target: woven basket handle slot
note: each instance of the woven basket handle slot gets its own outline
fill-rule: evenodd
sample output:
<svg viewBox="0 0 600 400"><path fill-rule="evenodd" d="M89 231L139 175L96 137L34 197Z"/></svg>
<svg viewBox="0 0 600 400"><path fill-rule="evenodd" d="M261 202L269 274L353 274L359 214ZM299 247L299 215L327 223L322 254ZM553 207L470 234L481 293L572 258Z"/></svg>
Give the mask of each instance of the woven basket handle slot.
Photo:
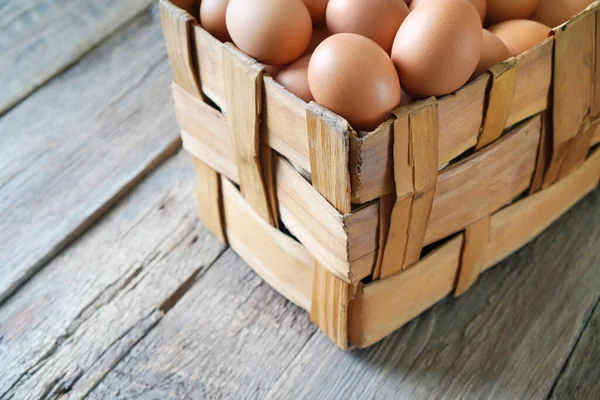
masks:
<svg viewBox="0 0 600 400"><path fill-rule="evenodd" d="M239 180L242 195L261 218L270 224L274 225L274 219L269 205L267 187L264 180L263 171L264 166L270 169L270 156L266 163L261 164L260 127L260 119L262 103L263 77L264 67L235 48L232 44L228 43L223 48L223 77L225 86L227 126L235 149ZM267 177L272 177L272 173L268 173Z"/></svg>
<svg viewBox="0 0 600 400"><path fill-rule="evenodd" d="M488 93L487 109L481 130L475 150L479 150L498 139L502 134L506 126L513 102L517 82L518 64L516 58L512 58L491 68L489 72L492 76Z"/></svg>
<svg viewBox="0 0 600 400"><path fill-rule="evenodd" d="M597 65L600 50L596 30L598 15L596 9L590 8L570 21L554 29L555 41L553 79L553 110L552 155L543 186L547 187L569 175L585 161L595 133L594 121L600 112L600 96L598 92Z"/></svg>
<svg viewBox="0 0 600 400"><path fill-rule="evenodd" d="M396 187L396 198L391 213L388 233L379 273L381 279L399 272L419 260L435 192L438 174L438 102L433 98L397 114L394 129L394 176Z"/></svg>

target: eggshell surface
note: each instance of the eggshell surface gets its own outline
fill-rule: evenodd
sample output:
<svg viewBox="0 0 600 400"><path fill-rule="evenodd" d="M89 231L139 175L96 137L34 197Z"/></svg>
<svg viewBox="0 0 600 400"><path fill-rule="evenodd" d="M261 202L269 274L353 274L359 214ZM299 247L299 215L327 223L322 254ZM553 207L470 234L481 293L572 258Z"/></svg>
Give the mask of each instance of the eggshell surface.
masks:
<svg viewBox="0 0 600 400"><path fill-rule="evenodd" d="M535 11L539 3L539 0L487 0L487 13L486 24L489 25L504 21L515 19L526 19L531 17Z"/></svg>
<svg viewBox="0 0 600 400"><path fill-rule="evenodd" d="M511 56L516 56L526 51L547 39L550 33L551 29L547 26L537 22L529 20L510 20L491 26L489 31L498 36L504 42L508 49Z"/></svg>
<svg viewBox="0 0 600 400"><path fill-rule="evenodd" d="M482 23L485 21L487 9L487 1L485 0L469 0L471 3L475 8L480 16ZM428 0L414 0L410 3L410 7L411 11L419 5L423 3L423 2Z"/></svg>
<svg viewBox="0 0 600 400"><path fill-rule="evenodd" d="M412 11L401 26L395 38L392 53L392 59L398 71L403 89L413 97L441 96L455 91L466 83L474 71L480 59L483 40L480 16L468 0L428 0Z"/></svg>
<svg viewBox="0 0 600 400"><path fill-rule="evenodd" d="M380 45L386 52L390 52L393 44L394 38L398 29L406 17L409 13L409 9L404 0L329 0L326 13L326 22L328 27L333 34L338 33L356 33L371 39Z"/></svg>
<svg viewBox="0 0 600 400"><path fill-rule="evenodd" d="M325 20L325 16L328 0L303 0L303 1L307 8L311 16L314 25Z"/></svg>
<svg viewBox="0 0 600 400"><path fill-rule="evenodd" d="M277 65L290 63L303 55L309 44L312 33L312 21L307 8L301 0L230 0L226 13L226 22L229 33L235 45L241 50L256 59L266 64Z"/></svg>
<svg viewBox="0 0 600 400"><path fill-rule="evenodd" d="M594 0L541 0L533 16L533 19L550 27L555 27L562 24L588 7Z"/></svg>
<svg viewBox="0 0 600 400"><path fill-rule="evenodd" d="M399 79L393 63L388 55L377 43L360 35L349 33L343 33L334 35L324 40L317 48L311 57L308 69L308 80L311 92L318 103L347 119L356 130L374 130L378 125L386 120L391 110L398 106L401 100L401 89Z"/></svg>
<svg viewBox="0 0 600 400"><path fill-rule="evenodd" d="M311 54L307 54L294 62L284 67L277 75L274 79L288 90L306 102L314 100L308 84L308 67L311 56Z"/></svg>
<svg viewBox="0 0 600 400"><path fill-rule="evenodd" d="M229 1L230 0L202 0L200 7L200 23L202 27L216 38L224 42L230 40L226 24L226 11Z"/></svg>
<svg viewBox="0 0 600 400"><path fill-rule="evenodd" d="M510 54L508 48L500 38L494 34L484 29L483 32L483 47L479 63L473 75L474 78L479 76L495 65L509 58Z"/></svg>

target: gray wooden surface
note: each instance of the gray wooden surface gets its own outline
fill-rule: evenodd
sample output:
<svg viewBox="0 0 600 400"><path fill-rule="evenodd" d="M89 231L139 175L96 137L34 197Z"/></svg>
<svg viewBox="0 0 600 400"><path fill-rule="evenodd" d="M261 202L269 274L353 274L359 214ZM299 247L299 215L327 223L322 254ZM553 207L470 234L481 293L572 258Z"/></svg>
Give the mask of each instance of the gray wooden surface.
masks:
<svg viewBox="0 0 600 400"><path fill-rule="evenodd" d="M105 2L28 0L0 2L0 83L6 88L0 101L0 170L0 399L77 398L113 399L220 398L387 398L600 399L600 189L585 198L536 240L484 275L468 293L459 299L447 298L373 348L345 353L333 346L310 322L306 313L289 303L256 276L232 250L220 245L198 221L194 196L194 176L188 156L180 150L169 90L171 77L155 9L147 8L151 1L113 0ZM40 58L35 64L22 61L27 55Z"/></svg>

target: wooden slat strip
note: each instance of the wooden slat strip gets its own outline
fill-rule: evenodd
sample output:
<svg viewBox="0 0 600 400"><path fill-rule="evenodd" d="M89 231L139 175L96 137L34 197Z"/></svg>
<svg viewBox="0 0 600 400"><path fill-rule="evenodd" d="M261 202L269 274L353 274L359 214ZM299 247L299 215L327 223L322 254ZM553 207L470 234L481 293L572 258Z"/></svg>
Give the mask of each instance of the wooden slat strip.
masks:
<svg viewBox="0 0 600 400"><path fill-rule="evenodd" d="M223 71L225 83L227 110L226 116L228 128L235 150L241 191L243 196L262 218L269 223L273 225L273 219L268 201L266 187L264 182L260 159L260 118L262 99L262 78L264 67L239 51L231 44L227 44L223 49Z"/></svg>
<svg viewBox="0 0 600 400"><path fill-rule="evenodd" d="M226 118L223 114L195 96L191 95L174 82L172 89L176 115L184 147L192 155L232 181L239 183L239 179L233 144L228 130Z"/></svg>
<svg viewBox="0 0 600 400"><path fill-rule="evenodd" d="M520 125L511 132L491 145L456 164L452 165L441 173L438 180L430 218L425 238L425 244L430 244L462 230L479 219L489 215L503 207L530 187L535 168L541 128L541 117L538 116Z"/></svg>
<svg viewBox="0 0 600 400"><path fill-rule="evenodd" d="M223 224L222 195L220 175L211 168L198 159L192 156L193 164L196 172L197 180L197 184L196 193L200 217L205 226L218 238L221 243L227 244L227 238Z"/></svg>
<svg viewBox="0 0 600 400"><path fill-rule="evenodd" d="M349 126L345 121L312 102L307 109L307 127L308 131L310 160L312 175L312 184L331 204L340 214L347 214L351 212L351 200L350 179L348 166L349 154ZM348 306L351 292L350 285L329 271L328 267L316 260L314 270L311 314L311 319L335 344L344 349L348 349L347 320Z"/></svg>
<svg viewBox="0 0 600 400"><path fill-rule="evenodd" d="M432 99L402 113L398 113L394 128L394 179L396 183L396 201L392 210L387 238L380 273L381 278L394 274L412 264L419 259L422 247L436 187L438 163L438 112L436 99Z"/></svg>
<svg viewBox="0 0 600 400"><path fill-rule="evenodd" d="M355 299L350 303L349 322L349 337L351 344L361 348L367 347L382 339L436 303L452 291L458 270L463 239L462 234L445 244L411 268L384 279L379 280L368 284L359 286Z"/></svg>
<svg viewBox="0 0 600 400"><path fill-rule="evenodd" d="M484 268L489 268L521 247L538 235L579 200L597 187L600 182L600 150L596 150L583 165L567 177L548 188L526 198L494 214L491 218L491 227L490 242L486 253Z"/></svg>
<svg viewBox="0 0 600 400"><path fill-rule="evenodd" d="M194 65L191 40L191 25L195 20L189 13L182 9L177 7L168 0L160 0L160 9L163 32L166 44L167 51L173 72L173 80L180 86L191 94L196 96L202 99L202 94Z"/></svg>
<svg viewBox="0 0 600 400"><path fill-rule="evenodd" d="M476 281L483 268L486 252L490 237L490 217L488 216L468 226L465 231L464 236L464 241L461 260L456 287L454 293L455 296L459 296L466 292Z"/></svg>
<svg viewBox="0 0 600 400"><path fill-rule="evenodd" d="M302 245L266 222L249 205L242 197L234 185L225 178L221 178L223 194L225 222L227 237L232 248L270 285L287 298L299 306L307 310L311 310L311 296L314 259Z"/></svg>
<svg viewBox="0 0 600 400"><path fill-rule="evenodd" d="M396 200L396 196L392 194L386 195L379 200L379 219L378 242L378 248L376 261L373 270L372 280L377 280L380 278L383 261L385 245L387 243L389 232L393 208Z"/></svg>
<svg viewBox="0 0 600 400"><path fill-rule="evenodd" d="M586 118L579 134L569 141L569 145L561 167L558 179L563 179L582 165L587 157L595 131L592 127L589 118Z"/></svg>
<svg viewBox="0 0 600 400"><path fill-rule="evenodd" d="M377 249L378 211L378 203L374 202L368 205L355 210L352 214L342 215L307 181L282 156L275 156L275 169L277 185L277 194L282 220L288 230L322 263L334 274L349 283L357 281L371 274L371 266L364 258L369 256L374 257Z"/></svg>
<svg viewBox="0 0 600 400"><path fill-rule="evenodd" d="M425 107L410 114L411 162L413 169L414 194L411 211L405 257L403 263L404 269L418 260L422 249L434 198L438 174L438 111L437 102L433 101Z"/></svg>
<svg viewBox="0 0 600 400"><path fill-rule="evenodd" d="M516 88L518 67L517 58L512 58L491 68L490 70L492 77L488 100L488 104L482 129L475 149L479 150L498 139L502 134L505 128L511 109Z"/></svg>
<svg viewBox="0 0 600 400"><path fill-rule="evenodd" d="M529 195L535 193L542 188L543 183L551 157L552 147L552 119L551 110L548 110L541 114L541 133L536 162L535 170L529 191Z"/></svg>
<svg viewBox="0 0 600 400"><path fill-rule="evenodd" d="M555 29L554 77L553 132L553 147L552 158L545 178L544 187L547 187L571 172L570 167L575 167L579 163L571 161L582 157L578 155L567 155L571 151L578 152L581 146L571 146L570 141L579 135L585 135L584 129L585 121L591 110L595 77L594 64L596 59L595 48L596 26L596 12L588 11L579 15L567 23ZM571 160L566 167L562 168L567 158Z"/></svg>
<svg viewBox="0 0 600 400"><path fill-rule="evenodd" d="M349 161L349 134L350 128L345 120L326 110L315 103L311 103L307 110L307 126L308 132L311 174L313 186L342 214L347 214L351 212L350 176L348 167Z"/></svg>

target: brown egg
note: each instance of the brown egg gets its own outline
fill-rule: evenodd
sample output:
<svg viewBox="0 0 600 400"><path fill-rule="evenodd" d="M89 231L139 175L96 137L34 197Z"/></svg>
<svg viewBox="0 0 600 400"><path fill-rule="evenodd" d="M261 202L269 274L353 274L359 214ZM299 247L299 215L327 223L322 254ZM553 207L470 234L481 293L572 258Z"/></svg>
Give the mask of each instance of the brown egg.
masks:
<svg viewBox="0 0 600 400"><path fill-rule="evenodd" d="M516 56L524 52L547 39L551 30L549 27L538 22L527 20L512 20L499 23L489 27L489 31L498 36L504 42L508 49L511 56Z"/></svg>
<svg viewBox="0 0 600 400"><path fill-rule="evenodd" d="M498 36L484 29L483 32L483 47L479 63L472 77L475 78L479 76L495 65L509 58L510 56L507 46L504 43Z"/></svg>
<svg viewBox="0 0 600 400"><path fill-rule="evenodd" d="M487 0L487 13L486 24L489 25L504 21L515 19L527 19L532 16L538 6L539 0Z"/></svg>
<svg viewBox="0 0 600 400"><path fill-rule="evenodd" d="M210 33L216 38L224 42L229 41L230 39L225 20L226 11L229 1L230 0L202 0L200 7L200 22L203 28Z"/></svg>
<svg viewBox="0 0 600 400"><path fill-rule="evenodd" d="M400 76L402 87L407 93L414 97L441 96L455 91L467 82L479 62L483 40L481 19L475 8L466 0L431 0L425 2L409 14L397 33L392 52L392 58Z"/></svg>
<svg viewBox="0 0 600 400"><path fill-rule="evenodd" d="M311 56L311 54L307 54L294 62L284 67L274 79L283 86L290 92L294 94L306 102L309 102L314 100L308 84L308 67Z"/></svg>
<svg viewBox="0 0 600 400"><path fill-rule="evenodd" d="M312 18L313 24L319 23L325 20L325 16L328 0L303 0L303 1L307 8Z"/></svg>
<svg viewBox="0 0 600 400"><path fill-rule="evenodd" d="M541 0L535 12L532 19L551 27L555 27L567 21L572 17L582 11L594 1L592 0Z"/></svg>
<svg viewBox="0 0 600 400"><path fill-rule="evenodd" d="M390 111L399 105L401 100L401 89L399 79L393 64L387 53L373 41L360 35L349 33L343 33L334 35L326 39L317 47L310 61L308 69L308 79L311 92L318 103L347 119L356 130L374 130L378 125L386 120Z"/></svg>
<svg viewBox="0 0 600 400"><path fill-rule="evenodd" d="M362 0L330 0L327 7L326 16L327 26L332 33L356 33L371 39L380 45L386 52L390 53L396 32L410 11L403 0Z"/></svg>
<svg viewBox="0 0 600 400"><path fill-rule="evenodd" d="M331 36L332 34L327 27L325 23L313 26L313 31L310 43L306 51L307 54L313 52L319 44L327 38Z"/></svg>
<svg viewBox="0 0 600 400"><path fill-rule="evenodd" d="M487 5L487 1L485 0L469 0L474 7L475 7L477 11L480 16L482 22L484 21L486 17ZM426 0L413 0L410 4L410 9L411 11Z"/></svg>
<svg viewBox="0 0 600 400"><path fill-rule="evenodd" d="M249 55L266 64L277 65L290 63L303 55L310 41L312 33L312 23L309 12L301 0L230 0L226 15L227 28L234 43L238 48Z"/></svg>

